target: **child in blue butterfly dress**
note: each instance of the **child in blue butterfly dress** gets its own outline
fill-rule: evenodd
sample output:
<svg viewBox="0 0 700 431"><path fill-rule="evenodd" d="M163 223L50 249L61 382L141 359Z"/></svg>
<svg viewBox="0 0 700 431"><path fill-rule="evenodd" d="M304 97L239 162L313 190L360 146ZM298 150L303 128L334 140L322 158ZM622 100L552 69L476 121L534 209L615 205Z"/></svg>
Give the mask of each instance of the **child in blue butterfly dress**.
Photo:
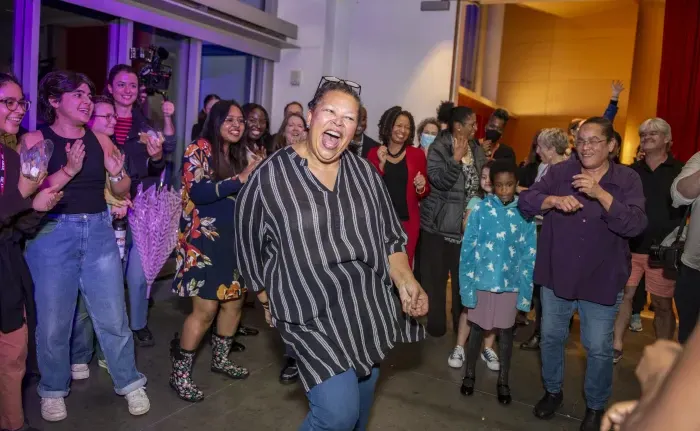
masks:
<svg viewBox="0 0 700 431"><path fill-rule="evenodd" d="M536 251L536 227L534 222L524 219L518 210L516 192L517 183L516 166L510 161L495 161L491 167L490 175L493 192L476 205L470 214L462 245L459 274L460 290L463 305L469 309L468 316L471 326L471 331L467 345L466 360L467 366L461 389L463 395L472 395L474 390L475 368L485 330L498 330L499 341L500 367L497 388L498 399L503 405L512 402L508 380L513 339L513 328L518 310L529 312L533 286L533 273Z"/></svg>

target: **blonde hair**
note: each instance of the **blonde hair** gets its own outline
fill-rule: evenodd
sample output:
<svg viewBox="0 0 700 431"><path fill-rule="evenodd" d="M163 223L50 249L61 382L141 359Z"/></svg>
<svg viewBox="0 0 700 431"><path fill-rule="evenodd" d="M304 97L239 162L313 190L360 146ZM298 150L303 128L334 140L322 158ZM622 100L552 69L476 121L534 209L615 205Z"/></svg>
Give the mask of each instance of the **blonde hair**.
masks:
<svg viewBox="0 0 700 431"><path fill-rule="evenodd" d="M557 128L546 128L541 131L537 139L538 143L547 147L551 148L553 147L558 155L565 155L566 151L569 147L569 139L567 133L563 129Z"/></svg>
<svg viewBox="0 0 700 431"><path fill-rule="evenodd" d="M663 134L671 143L672 137L671 127L668 122L661 118L656 117L645 120L640 126L639 129L639 134L651 131L657 131Z"/></svg>

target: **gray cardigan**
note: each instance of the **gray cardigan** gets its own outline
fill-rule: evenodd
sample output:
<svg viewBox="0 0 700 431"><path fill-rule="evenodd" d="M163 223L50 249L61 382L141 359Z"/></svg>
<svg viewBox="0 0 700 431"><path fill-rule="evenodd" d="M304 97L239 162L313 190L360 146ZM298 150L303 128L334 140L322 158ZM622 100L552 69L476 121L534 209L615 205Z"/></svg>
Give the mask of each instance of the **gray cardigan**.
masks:
<svg viewBox="0 0 700 431"><path fill-rule="evenodd" d="M463 216L467 203L465 193L465 179L462 169L462 163L454 160L453 151L452 135L446 131L442 131L429 148L427 160L427 172L432 192L421 202L421 229L434 234L461 241L463 235L462 228ZM476 169L479 176L482 168L487 161L487 157L480 146L473 139L469 143L473 155Z"/></svg>

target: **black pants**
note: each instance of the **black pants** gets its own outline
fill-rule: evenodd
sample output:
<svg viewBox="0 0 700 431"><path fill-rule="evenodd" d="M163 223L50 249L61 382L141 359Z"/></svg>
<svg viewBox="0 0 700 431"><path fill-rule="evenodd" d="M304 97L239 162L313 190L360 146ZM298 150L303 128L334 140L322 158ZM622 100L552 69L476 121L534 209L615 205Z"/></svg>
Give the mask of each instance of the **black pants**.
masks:
<svg viewBox="0 0 700 431"><path fill-rule="evenodd" d="M700 271L691 268L681 264L677 278L674 297L679 318L678 337L680 343L685 343L688 339L696 326L700 312Z"/></svg>
<svg viewBox="0 0 700 431"><path fill-rule="evenodd" d="M462 307L459 289L459 264L461 245L445 241L443 236L421 231L421 254L420 265L422 285L429 298L429 309L426 329L431 336L438 337L446 334L446 293L448 274L451 274L452 300L452 308L453 326L457 326Z"/></svg>
<svg viewBox="0 0 700 431"><path fill-rule="evenodd" d="M639 314L642 312L647 301L647 293L645 287L645 279L646 278L642 277L633 297L632 314Z"/></svg>

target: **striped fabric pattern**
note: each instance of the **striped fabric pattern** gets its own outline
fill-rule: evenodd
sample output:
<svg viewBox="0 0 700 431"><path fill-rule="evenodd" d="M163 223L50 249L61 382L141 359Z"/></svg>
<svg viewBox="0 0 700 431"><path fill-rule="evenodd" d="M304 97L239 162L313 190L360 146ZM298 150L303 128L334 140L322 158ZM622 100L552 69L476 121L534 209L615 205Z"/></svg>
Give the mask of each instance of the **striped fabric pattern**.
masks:
<svg viewBox="0 0 700 431"><path fill-rule="evenodd" d="M118 117L115 127L115 138L116 142L120 145L124 145L129 133L132 126L133 121L133 117Z"/></svg>
<svg viewBox="0 0 700 431"><path fill-rule="evenodd" d="M309 170L306 160L288 146L268 158L251 177L237 198L235 236L238 266L248 288L256 291L267 290L273 323L298 361L301 379L307 391L328 378L353 368L359 376L367 376L397 342L414 342L425 338L424 328L402 312L389 275L388 255L404 251L407 240L381 177L368 162L348 151L342 155L334 192L323 186Z"/></svg>

